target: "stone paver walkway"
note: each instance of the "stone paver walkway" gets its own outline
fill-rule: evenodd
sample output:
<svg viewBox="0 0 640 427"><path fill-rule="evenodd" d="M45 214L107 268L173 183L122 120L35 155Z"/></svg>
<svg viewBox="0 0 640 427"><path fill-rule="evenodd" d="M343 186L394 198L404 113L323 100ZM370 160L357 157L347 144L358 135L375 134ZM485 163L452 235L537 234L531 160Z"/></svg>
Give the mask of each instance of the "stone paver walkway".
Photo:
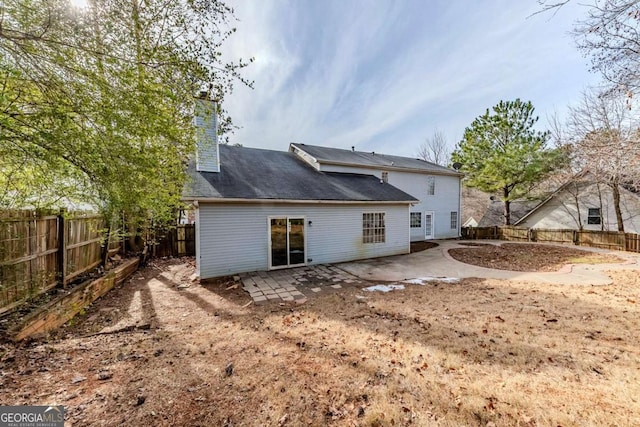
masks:
<svg viewBox="0 0 640 427"><path fill-rule="evenodd" d="M243 285L243 289L247 291L255 302L263 302L269 300L293 301L301 300L323 291L339 289L346 285L354 285L365 284L369 283L337 267L330 265L315 265L288 269L243 273L239 275Z"/></svg>

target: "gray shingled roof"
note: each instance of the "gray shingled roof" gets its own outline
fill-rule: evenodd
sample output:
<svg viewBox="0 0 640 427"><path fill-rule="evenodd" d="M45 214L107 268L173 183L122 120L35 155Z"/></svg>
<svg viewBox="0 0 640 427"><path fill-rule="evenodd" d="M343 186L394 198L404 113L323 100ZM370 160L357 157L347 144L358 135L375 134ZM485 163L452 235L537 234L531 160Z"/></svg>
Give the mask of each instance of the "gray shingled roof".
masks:
<svg viewBox="0 0 640 427"><path fill-rule="evenodd" d="M478 227L487 227L504 225L504 202L496 200L489 202L488 208L484 215L478 223ZM510 205L511 218L511 224L514 224L531 211L541 202L538 200L529 200L527 201L512 201Z"/></svg>
<svg viewBox="0 0 640 427"><path fill-rule="evenodd" d="M313 200L336 201L364 201L414 202L418 200L408 194L387 183L381 183L379 179L370 175L319 172L300 159L294 153L259 149L220 145L221 169L220 173L197 172L193 162L189 165L188 172L190 179L183 192L183 198L188 200L210 198L256 199Z"/></svg>
<svg viewBox="0 0 640 427"><path fill-rule="evenodd" d="M368 166L382 168L380 167L407 169L444 174L461 175L458 171L419 159L389 155L377 153L356 151L312 145L293 143L291 145L304 151L315 158L321 163L341 163Z"/></svg>

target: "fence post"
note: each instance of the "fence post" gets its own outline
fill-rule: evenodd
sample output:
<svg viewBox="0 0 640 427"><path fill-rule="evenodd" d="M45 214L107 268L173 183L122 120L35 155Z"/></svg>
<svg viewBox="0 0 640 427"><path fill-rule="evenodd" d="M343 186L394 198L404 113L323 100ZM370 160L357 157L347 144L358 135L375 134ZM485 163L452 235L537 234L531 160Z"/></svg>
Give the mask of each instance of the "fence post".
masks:
<svg viewBox="0 0 640 427"><path fill-rule="evenodd" d="M58 221L58 269L57 273L58 275L58 279L61 285L66 289L67 261L67 243L66 222L65 215L67 210L63 208L59 210Z"/></svg>

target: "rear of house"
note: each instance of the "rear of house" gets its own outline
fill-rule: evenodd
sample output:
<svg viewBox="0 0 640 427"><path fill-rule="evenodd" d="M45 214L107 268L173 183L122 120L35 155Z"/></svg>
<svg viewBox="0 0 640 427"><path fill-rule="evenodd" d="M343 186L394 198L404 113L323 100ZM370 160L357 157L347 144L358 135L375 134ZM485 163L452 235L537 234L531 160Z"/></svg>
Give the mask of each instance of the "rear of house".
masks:
<svg viewBox="0 0 640 427"><path fill-rule="evenodd" d="M254 204L242 203L205 203L198 203L198 225L197 242L198 266L200 277L205 278L250 271L259 271L298 266L340 262L383 256L409 253L408 216L408 204L391 203L386 205L349 203L271 203L267 202Z"/></svg>
<svg viewBox="0 0 640 427"><path fill-rule="evenodd" d="M456 238L460 236L461 182L462 174L452 169L418 159L368 152L340 149L303 144L290 144L290 151L296 154L317 170L327 172L368 174L375 176L383 182L388 183L411 195L419 201L411 205L410 216L410 235L411 241L434 239Z"/></svg>
<svg viewBox="0 0 640 427"><path fill-rule="evenodd" d="M196 124L201 128L198 134L198 155L188 169L190 180L183 193L183 200L192 202L196 208L196 269L202 279L251 271L269 270L308 265L339 262L410 253L410 241L459 236L460 173L413 159L376 155L377 165L365 160L368 153L362 153L363 164L334 164L326 162L319 166L313 154L300 150L279 151L219 145L215 136L216 118L197 117ZM198 100L197 115L216 110L204 100Z"/></svg>

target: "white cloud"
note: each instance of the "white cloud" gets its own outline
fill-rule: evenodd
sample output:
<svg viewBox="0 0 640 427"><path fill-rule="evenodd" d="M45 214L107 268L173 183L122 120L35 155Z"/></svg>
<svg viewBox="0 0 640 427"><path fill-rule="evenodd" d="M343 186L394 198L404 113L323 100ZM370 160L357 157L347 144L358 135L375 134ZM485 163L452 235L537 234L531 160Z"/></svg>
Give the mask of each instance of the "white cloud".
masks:
<svg viewBox="0 0 640 427"><path fill-rule="evenodd" d="M536 3L498 1L477 3L462 1L440 2L339 2L279 1L259 2L237 1L234 5L239 18L238 31L226 47L226 53L236 57L255 57L256 61L247 69L246 76L255 81L255 90L239 87L229 98L226 105L235 122L242 127L232 139L247 146L284 150L291 141L346 147L354 145L361 149L412 156L420 142L437 128L443 130L452 143L461 136L464 129L475 117L502 99L530 98L542 118L551 109L565 107L593 77L587 74L586 65L567 34L574 19L585 12L576 7L563 8L556 16L538 15L527 18L538 7Z"/></svg>

